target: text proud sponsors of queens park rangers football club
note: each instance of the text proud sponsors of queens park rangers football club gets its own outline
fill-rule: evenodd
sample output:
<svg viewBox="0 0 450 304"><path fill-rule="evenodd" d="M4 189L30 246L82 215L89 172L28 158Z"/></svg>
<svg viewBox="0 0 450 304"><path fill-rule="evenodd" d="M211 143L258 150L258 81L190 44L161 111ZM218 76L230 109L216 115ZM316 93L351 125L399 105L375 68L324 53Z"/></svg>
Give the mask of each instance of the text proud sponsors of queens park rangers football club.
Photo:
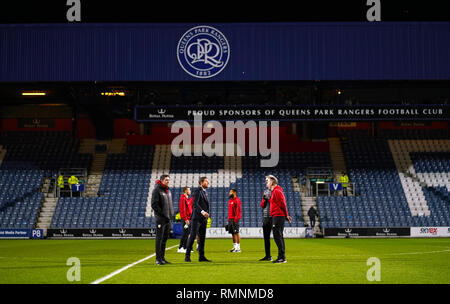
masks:
<svg viewBox="0 0 450 304"><path fill-rule="evenodd" d="M179 40L177 48L177 58L180 65L185 72L194 77L204 79L214 77L224 70L229 60L231 51L229 43L224 34L217 29L211 26L201 25L192 28L185 32Z"/></svg>

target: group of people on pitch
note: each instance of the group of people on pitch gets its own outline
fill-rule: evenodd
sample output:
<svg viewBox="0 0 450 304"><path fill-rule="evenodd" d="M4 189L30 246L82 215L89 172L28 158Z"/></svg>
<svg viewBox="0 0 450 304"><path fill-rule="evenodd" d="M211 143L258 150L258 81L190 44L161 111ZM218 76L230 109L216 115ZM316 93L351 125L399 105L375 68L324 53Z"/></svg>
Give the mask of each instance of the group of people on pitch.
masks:
<svg viewBox="0 0 450 304"><path fill-rule="evenodd" d="M204 254L207 223L210 216L210 207L207 189L209 185L208 177L202 177L198 180L200 186L193 191L192 198L188 198L191 192L189 187L184 187L180 200L180 215L182 220L183 232L178 252L185 253L185 262L191 262L190 258L195 238L198 244L199 262L211 262ZM270 250L270 233L273 232L273 237L278 248L278 258L272 263L286 263L285 244L283 235L285 220L291 222L291 218L288 214L285 196L275 176L269 175L265 180L267 188L264 192L260 206L263 211L263 232L265 247L265 256L259 261L272 261ZM171 264L165 259L166 243L169 236L170 222L174 215L171 193L169 189L170 179L169 175L162 175L152 193L151 201L156 223L156 238L155 242L156 260L157 265ZM233 247L229 252L241 252L240 244L239 223L241 216L241 202L237 195L237 189L231 189L229 193L228 212L228 223L225 228L233 237Z"/></svg>

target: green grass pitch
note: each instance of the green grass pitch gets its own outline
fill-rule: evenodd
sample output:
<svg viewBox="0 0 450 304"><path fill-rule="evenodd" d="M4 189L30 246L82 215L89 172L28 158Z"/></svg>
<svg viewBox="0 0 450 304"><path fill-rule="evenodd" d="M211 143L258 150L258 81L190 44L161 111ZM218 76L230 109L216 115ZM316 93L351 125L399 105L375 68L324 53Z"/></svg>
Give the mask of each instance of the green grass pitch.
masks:
<svg viewBox="0 0 450 304"><path fill-rule="evenodd" d="M242 253L228 253L232 246L232 239L206 239L206 255L214 263L198 263L198 253L192 253L192 263L184 263L184 254L176 253L177 247L167 250L166 259L173 264L161 266L155 266L155 256L106 280L101 284L154 283L161 284L174 283L178 284L217 283L223 284L236 283L282 283L289 284L312 283L361 283L365 284L388 283L450 283L450 239L439 238L435 239L286 239L286 249L287 264L277 264L257 261L264 256L262 239L241 239ZM0 240L0 283L60 283L65 284L90 283L128 265L154 253L154 240ZM70 256L80 259L81 280L72 282L67 281L67 273L71 266L65 264ZM381 281L367 281L366 274L370 267L366 261L371 257L377 257L380 261ZM168 241L167 247L177 245L179 241L172 239ZM272 240L272 256L276 257L276 246Z"/></svg>

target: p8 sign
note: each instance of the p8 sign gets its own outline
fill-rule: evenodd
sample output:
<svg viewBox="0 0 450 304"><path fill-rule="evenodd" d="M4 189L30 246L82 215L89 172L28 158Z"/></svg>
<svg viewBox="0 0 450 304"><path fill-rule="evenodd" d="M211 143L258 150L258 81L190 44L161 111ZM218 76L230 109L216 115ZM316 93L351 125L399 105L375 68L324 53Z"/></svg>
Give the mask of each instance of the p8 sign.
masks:
<svg viewBox="0 0 450 304"><path fill-rule="evenodd" d="M43 229L32 229L31 231L30 238L35 239L42 239L44 236Z"/></svg>

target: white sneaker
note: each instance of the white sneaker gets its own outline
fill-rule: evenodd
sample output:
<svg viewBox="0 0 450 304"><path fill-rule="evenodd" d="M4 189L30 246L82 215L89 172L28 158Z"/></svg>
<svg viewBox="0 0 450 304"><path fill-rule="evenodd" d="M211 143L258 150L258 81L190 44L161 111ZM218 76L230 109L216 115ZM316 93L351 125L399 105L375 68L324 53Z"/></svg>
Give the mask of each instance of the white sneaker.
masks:
<svg viewBox="0 0 450 304"><path fill-rule="evenodd" d="M177 251L177 253L186 253L186 249L184 248L179 248Z"/></svg>
<svg viewBox="0 0 450 304"><path fill-rule="evenodd" d="M236 249L232 252L240 253L241 251L241 249Z"/></svg>

